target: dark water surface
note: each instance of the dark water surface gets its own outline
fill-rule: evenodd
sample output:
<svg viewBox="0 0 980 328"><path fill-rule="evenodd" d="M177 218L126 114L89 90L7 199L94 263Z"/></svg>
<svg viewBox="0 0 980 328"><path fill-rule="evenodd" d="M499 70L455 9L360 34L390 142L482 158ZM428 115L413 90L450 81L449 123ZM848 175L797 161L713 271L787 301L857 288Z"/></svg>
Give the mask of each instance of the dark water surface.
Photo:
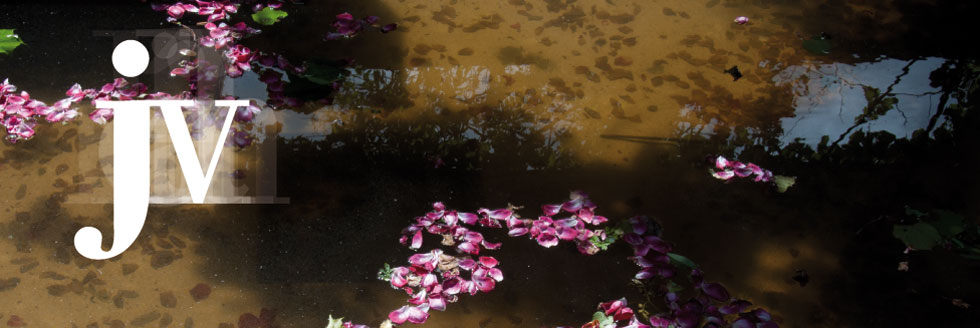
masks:
<svg viewBox="0 0 980 328"><path fill-rule="evenodd" d="M280 327L323 327L329 314L376 326L407 297L374 277L383 264L403 265L411 252L397 242L401 229L439 200L461 211L522 205L524 216L536 215L538 206L565 200L570 189L588 191L601 214L618 221L640 213L656 218L676 250L703 266L707 279L723 283L733 295L767 308L783 327L964 327L976 324L976 306L963 309L952 301L980 305L980 264L941 250L903 254L904 244L891 236L892 225L905 207L949 209L977 222L976 117L964 113L958 121L936 111L970 99L944 70L949 68L970 79L963 71L977 56L970 44L976 28L966 26L978 8L966 1L508 0L370 1L311 1L292 10L289 19L242 44L281 53L297 60L350 57L357 61L331 103L268 112L270 123L256 127L272 136L234 154L217 174L214 189L256 194L258 177L274 163L276 204L151 205L143 233L129 251L109 261L89 261L75 253L71 237L84 224L110 231L111 219L111 124L101 128L84 117L65 125L40 124L34 140L0 146L0 200L0 324L17 314L32 327L216 327L262 309L275 309ZM485 235L505 245L494 253L506 277L495 290L450 304L446 312L434 312L425 327L530 327L580 324L589 320L598 302L624 297L641 300L630 280L637 270L623 244L594 256L581 256L571 247L541 248L532 241L495 231ZM14 28L28 45L0 58L0 76L50 104L75 82L95 88L115 77L109 58L118 32L173 28L142 2L106 4L32 3L0 5L0 28ZM754 162L779 174L798 177L786 194L745 180L725 183L711 177L706 157L719 154ZM391 34L365 33L352 40L322 42L334 14L346 11L400 24ZM868 87L892 93L899 106L862 122ZM154 171L170 181L180 181L167 144L154 144ZM251 73L233 83L234 96L264 100L264 88ZM154 58L155 71L137 80L165 90L168 58ZM828 54L813 53L803 42L822 35L831 46ZM196 301L190 291L201 282L211 288L209 297ZM914 130L955 131L912 139ZM791 277L804 269L811 280L803 287ZM723 71L737 64L743 77L735 81ZM842 147L826 152L805 151L837 142ZM913 140L892 142L878 130ZM735 16L749 16L749 25L733 24ZM909 272L896 270L902 260L911 263ZM235 169L245 172L246 180L230 177Z"/></svg>

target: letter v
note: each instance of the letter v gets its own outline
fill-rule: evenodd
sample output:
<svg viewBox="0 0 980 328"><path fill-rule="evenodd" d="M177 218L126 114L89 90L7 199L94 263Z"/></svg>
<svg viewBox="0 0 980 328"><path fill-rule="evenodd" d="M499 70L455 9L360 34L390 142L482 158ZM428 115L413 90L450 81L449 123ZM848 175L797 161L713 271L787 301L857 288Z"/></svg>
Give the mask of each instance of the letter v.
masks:
<svg viewBox="0 0 980 328"><path fill-rule="evenodd" d="M214 171L226 141L235 112L238 107L248 107L248 100L216 100L215 107L229 106L214 152L211 157L206 173L199 170L201 163L191 139L190 132L187 127L186 121L179 104L171 104L161 105L163 116L169 133L193 203L203 203L213 177Z"/></svg>

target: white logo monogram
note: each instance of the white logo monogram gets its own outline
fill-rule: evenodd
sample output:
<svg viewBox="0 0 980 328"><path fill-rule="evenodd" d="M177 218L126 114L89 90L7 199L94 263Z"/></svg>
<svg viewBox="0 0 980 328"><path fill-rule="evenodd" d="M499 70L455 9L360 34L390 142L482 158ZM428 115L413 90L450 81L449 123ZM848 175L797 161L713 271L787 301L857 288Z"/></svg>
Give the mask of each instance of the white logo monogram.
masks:
<svg viewBox="0 0 980 328"><path fill-rule="evenodd" d="M203 203L213 177L237 108L249 106L249 100L217 100L213 103L218 107L229 107L206 172L200 171L200 161L196 151L181 108L195 105L194 100L133 100L129 101L97 101L96 108L110 108L114 110L113 165L114 174L113 215L114 234L112 247L108 252L101 249L103 234L95 227L84 227L75 234L74 243L78 252L89 259L98 260L107 259L119 255L134 243L144 225L149 204L150 188L150 114L153 107L160 108L193 202L198 204Z"/></svg>

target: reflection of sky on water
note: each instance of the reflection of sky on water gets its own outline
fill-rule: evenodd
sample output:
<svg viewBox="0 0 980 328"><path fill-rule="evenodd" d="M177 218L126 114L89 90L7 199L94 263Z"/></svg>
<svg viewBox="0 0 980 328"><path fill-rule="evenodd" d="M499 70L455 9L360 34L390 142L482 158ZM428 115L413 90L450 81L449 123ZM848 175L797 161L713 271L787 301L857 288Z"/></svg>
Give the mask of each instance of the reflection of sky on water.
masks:
<svg viewBox="0 0 980 328"><path fill-rule="evenodd" d="M861 114L867 103L862 86L872 86L884 92L902 72L908 61L893 59L885 59L880 61L850 65L841 63L800 65L785 68L773 79L777 85L792 84L796 99L796 116L781 119L784 133L780 140L785 144L799 137L808 145L817 145L823 135L829 135L832 141L854 124L855 117ZM943 58L930 57L912 64L908 72L893 88L891 93L899 100L896 108L875 120L864 124L861 129L867 131L887 131L899 137L909 137L913 131L926 127L938 100L938 89L930 86L929 74L944 62Z"/></svg>

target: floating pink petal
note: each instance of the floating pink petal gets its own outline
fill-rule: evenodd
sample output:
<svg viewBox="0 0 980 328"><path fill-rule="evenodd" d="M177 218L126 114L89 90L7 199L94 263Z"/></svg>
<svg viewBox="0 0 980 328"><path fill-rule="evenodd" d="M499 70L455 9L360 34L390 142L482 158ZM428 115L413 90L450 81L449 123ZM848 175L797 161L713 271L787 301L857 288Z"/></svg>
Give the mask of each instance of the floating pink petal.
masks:
<svg viewBox="0 0 980 328"><path fill-rule="evenodd" d="M530 231L526 228L522 227L517 227L519 228L513 228L508 231L508 235L512 237L515 237L527 234Z"/></svg>
<svg viewBox="0 0 980 328"><path fill-rule="evenodd" d="M459 219L465 224L472 225L476 224L478 222L479 218L476 214L464 212L458 214Z"/></svg>
<svg viewBox="0 0 980 328"><path fill-rule="evenodd" d="M727 290L721 285L717 283L702 283L700 287L705 294L706 295L716 300L721 301L727 301L731 299L730 295Z"/></svg>
<svg viewBox="0 0 980 328"><path fill-rule="evenodd" d="M335 17L339 20L344 21L350 21L354 19L352 14L351 14L347 12L345 12L343 13L339 14Z"/></svg>
<svg viewBox="0 0 980 328"><path fill-rule="evenodd" d="M552 216L557 215L561 208L561 205L542 205L542 211L544 212L544 216Z"/></svg>
<svg viewBox="0 0 980 328"><path fill-rule="evenodd" d="M440 311L445 311L446 307L445 297L444 299L440 294L435 294L430 296L428 300L428 304L430 307L432 309Z"/></svg>
<svg viewBox="0 0 980 328"><path fill-rule="evenodd" d="M420 230L415 233L412 239L412 242L410 248L414 249L418 249L421 247L423 239L422 231Z"/></svg>
<svg viewBox="0 0 980 328"><path fill-rule="evenodd" d="M394 311L389 314L389 319L396 324L401 324L407 321L408 322L418 324L424 323L427 319L429 314L426 312L428 309L428 305L423 305L418 307L412 306L404 306L399 309ZM422 310L423 306L425 311Z"/></svg>
<svg viewBox="0 0 980 328"><path fill-rule="evenodd" d="M470 242L462 242L457 245L457 250L463 253L471 254L475 254L474 255L479 253L479 247L477 244Z"/></svg>
<svg viewBox="0 0 980 328"><path fill-rule="evenodd" d="M495 280L499 282L503 280L503 275L501 270L497 268L492 268L488 270L487 270L488 275Z"/></svg>
<svg viewBox="0 0 980 328"><path fill-rule="evenodd" d="M382 33L387 33L393 31L397 29L397 24L393 23L382 26L381 29L380 29Z"/></svg>
<svg viewBox="0 0 980 328"><path fill-rule="evenodd" d="M578 211L577 216L585 222L588 223L592 223L592 218L593 220L594 215L593 211L587 208L583 208Z"/></svg>
<svg viewBox="0 0 980 328"><path fill-rule="evenodd" d="M507 209L498 209L491 212L490 211L489 217L495 220L503 220L511 216L513 213L511 210Z"/></svg>
<svg viewBox="0 0 980 328"><path fill-rule="evenodd" d="M544 247L549 248L558 244L559 240L556 235L548 233L542 233L536 239L539 244Z"/></svg>
<svg viewBox="0 0 980 328"><path fill-rule="evenodd" d="M490 250L494 250L499 249L502 244L501 242L495 243L489 242L485 240L481 242L481 245L486 249Z"/></svg>
<svg viewBox="0 0 980 328"><path fill-rule="evenodd" d="M495 288L495 280L484 277L474 277L473 282L478 290L482 292L489 292Z"/></svg>
<svg viewBox="0 0 980 328"><path fill-rule="evenodd" d="M603 310L606 315L610 315L618 311L625 306L626 306L627 302L625 298L620 298L622 299L606 302L600 303L600 306Z"/></svg>
<svg viewBox="0 0 980 328"><path fill-rule="evenodd" d="M728 180L734 177L735 176L735 172L731 170L725 170L723 171L718 171L712 172L712 176L718 179L723 180Z"/></svg>
<svg viewBox="0 0 980 328"><path fill-rule="evenodd" d="M484 267L491 268L495 267L499 263L496 259L492 257L482 256L483 257L479 257L479 260L480 264L484 266Z"/></svg>

